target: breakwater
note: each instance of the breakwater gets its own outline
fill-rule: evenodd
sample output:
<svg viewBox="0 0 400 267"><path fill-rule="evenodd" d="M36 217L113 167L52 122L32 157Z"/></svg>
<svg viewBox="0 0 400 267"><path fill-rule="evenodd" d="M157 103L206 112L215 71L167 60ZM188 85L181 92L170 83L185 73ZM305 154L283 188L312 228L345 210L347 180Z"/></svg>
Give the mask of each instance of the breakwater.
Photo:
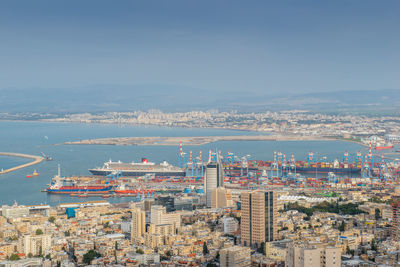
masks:
<svg viewBox="0 0 400 267"><path fill-rule="evenodd" d="M0 156L4 156L19 157L33 159L33 161L28 163L23 164L7 169L3 170L3 169L0 170L0 174L3 174L11 172L27 167L38 164L44 160L44 158L39 156L26 154L18 153L4 152L0 152Z"/></svg>

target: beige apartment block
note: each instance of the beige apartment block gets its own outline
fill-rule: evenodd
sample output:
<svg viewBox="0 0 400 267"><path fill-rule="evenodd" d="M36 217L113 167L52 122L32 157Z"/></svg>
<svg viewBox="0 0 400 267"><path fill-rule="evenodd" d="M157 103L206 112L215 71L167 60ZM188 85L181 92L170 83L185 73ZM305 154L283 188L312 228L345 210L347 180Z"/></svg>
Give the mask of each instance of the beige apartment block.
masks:
<svg viewBox="0 0 400 267"><path fill-rule="evenodd" d="M251 252L250 248L246 247L236 246L232 246L234 247L225 248L220 250L220 266L223 267L250 267L251 265Z"/></svg>

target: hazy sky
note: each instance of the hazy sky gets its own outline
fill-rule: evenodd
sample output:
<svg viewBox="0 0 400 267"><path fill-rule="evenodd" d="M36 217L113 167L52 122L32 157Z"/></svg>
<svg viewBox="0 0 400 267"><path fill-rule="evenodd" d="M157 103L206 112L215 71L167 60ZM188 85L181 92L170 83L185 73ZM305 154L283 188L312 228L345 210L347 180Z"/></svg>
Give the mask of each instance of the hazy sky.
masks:
<svg viewBox="0 0 400 267"><path fill-rule="evenodd" d="M400 88L400 1L337 0L331 1L243 1L195 0L91 1L53 1L28 0L24 1L0 1L0 88L12 87L21 88L65 88L101 84L153 84L225 91L276 92L390 89Z"/></svg>

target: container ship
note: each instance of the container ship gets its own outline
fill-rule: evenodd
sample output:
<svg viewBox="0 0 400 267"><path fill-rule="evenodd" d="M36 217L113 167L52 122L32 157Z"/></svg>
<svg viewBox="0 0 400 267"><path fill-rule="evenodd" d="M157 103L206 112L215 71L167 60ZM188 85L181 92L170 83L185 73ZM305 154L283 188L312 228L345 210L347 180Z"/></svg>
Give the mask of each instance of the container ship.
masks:
<svg viewBox="0 0 400 267"><path fill-rule="evenodd" d="M313 162L297 161L294 163L287 162L286 167L282 167L281 163L277 164L279 170L280 168L284 172L309 173L318 173L322 174L325 173L327 174L331 172L335 174L357 174L361 173L361 163L353 162L355 163L347 163L345 164L336 160L332 163L324 162ZM275 170L277 168L272 165L275 164L271 161L257 161L256 163L259 168L265 167L270 170L271 168Z"/></svg>
<svg viewBox="0 0 400 267"><path fill-rule="evenodd" d="M88 170L94 175L98 175L105 176L113 173L117 171L121 173L122 176L129 177L135 177L153 174L156 176L180 176L184 177L186 174L185 169L174 166L169 164L165 161L159 164L149 162L146 158L142 158L141 162L137 163L134 162L130 163L124 163L120 161L116 162L108 161L110 162L105 162L102 168L98 168L90 169Z"/></svg>
<svg viewBox="0 0 400 267"><path fill-rule="evenodd" d="M103 193L108 193L112 190L113 186L109 185L75 185L71 186L56 184L52 184L45 190L47 193L62 194L72 194L76 193L89 194L98 193L96 194Z"/></svg>
<svg viewBox="0 0 400 267"><path fill-rule="evenodd" d="M296 172L303 173L317 173L315 172L322 173L332 173L339 174L337 173L344 174L357 174L361 172L361 168L355 168L351 167L347 168L319 167L302 167L298 166L300 167L296 167Z"/></svg>
<svg viewBox="0 0 400 267"><path fill-rule="evenodd" d="M109 193L113 189L113 185L108 184L95 184L88 182L83 184L74 180L70 178L61 177L59 169L58 175L54 176L51 181L50 186L43 191L48 193L59 194L89 194L98 193L96 194L105 193Z"/></svg>

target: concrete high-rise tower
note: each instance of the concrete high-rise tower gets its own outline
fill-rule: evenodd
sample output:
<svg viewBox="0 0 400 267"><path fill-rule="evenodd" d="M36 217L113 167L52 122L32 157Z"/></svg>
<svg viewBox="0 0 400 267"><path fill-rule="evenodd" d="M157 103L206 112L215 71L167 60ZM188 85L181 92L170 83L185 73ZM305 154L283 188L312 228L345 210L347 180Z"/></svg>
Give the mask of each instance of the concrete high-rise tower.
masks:
<svg viewBox="0 0 400 267"><path fill-rule="evenodd" d="M241 207L242 211L241 220L241 241L244 246L259 247L264 242L274 241L277 237L277 195L272 191L254 191L250 192L243 192L241 195Z"/></svg>
<svg viewBox="0 0 400 267"><path fill-rule="evenodd" d="M223 186L224 178L224 173L223 166L218 155L217 156L217 160L215 161L209 161L206 167L204 178L204 187L206 195L206 203L207 207L211 207L212 196L212 192L218 187L222 187Z"/></svg>
<svg viewBox="0 0 400 267"><path fill-rule="evenodd" d="M400 239L400 198L395 198L392 204L392 219L391 234L391 238L395 241L399 241Z"/></svg>
<svg viewBox="0 0 400 267"><path fill-rule="evenodd" d="M140 243L143 236L145 232L145 225L146 227L145 218L146 216L144 211L137 207L132 208L132 216L131 235L131 239L132 243Z"/></svg>

